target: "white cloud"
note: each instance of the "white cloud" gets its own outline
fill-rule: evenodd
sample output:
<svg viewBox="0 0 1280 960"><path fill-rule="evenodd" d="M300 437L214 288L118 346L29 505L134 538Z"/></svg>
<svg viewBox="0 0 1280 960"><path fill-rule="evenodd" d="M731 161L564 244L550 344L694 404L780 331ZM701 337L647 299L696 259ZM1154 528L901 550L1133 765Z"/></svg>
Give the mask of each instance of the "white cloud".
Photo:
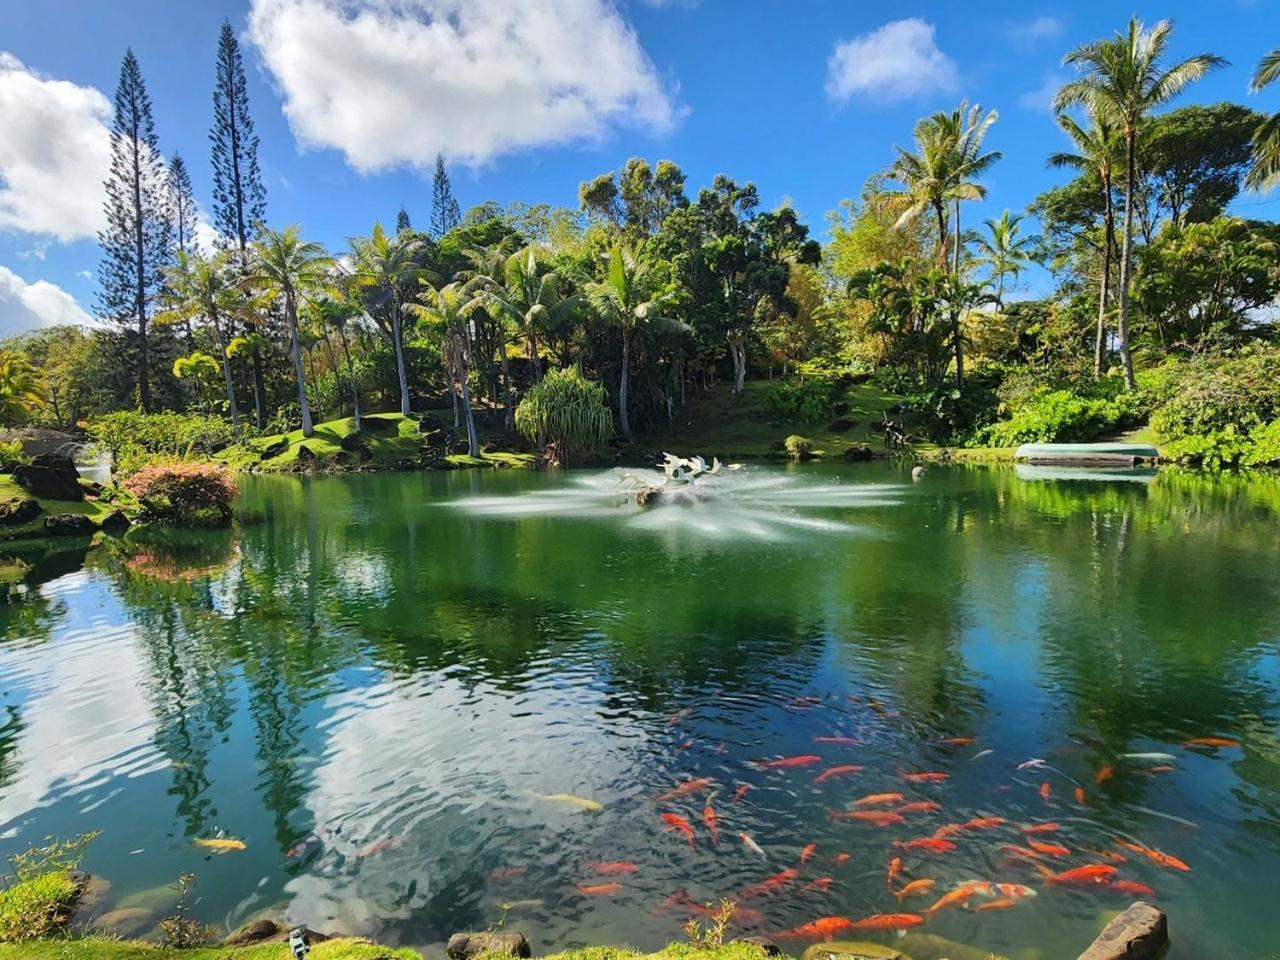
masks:
<svg viewBox="0 0 1280 960"><path fill-rule="evenodd" d="M661 132L671 128L677 112L636 35L608 0L323 0L251 0L248 33L277 82L292 129L301 146L339 149L354 168L364 173L399 166L426 167L439 151L461 162L478 164L504 153L545 144L602 137L613 125L634 124Z"/></svg>
<svg viewBox="0 0 1280 960"><path fill-rule="evenodd" d="M103 182L109 169L109 124L112 113L111 102L97 89L47 77L29 70L13 55L0 51L0 117L4 118L0 144L0 230L52 236L63 242L94 236L103 224Z"/></svg>
<svg viewBox="0 0 1280 960"><path fill-rule="evenodd" d="M88 324L93 322L91 317L70 294L56 285L44 280L28 283L7 267L0 265L0 336L9 336L39 327L60 324Z"/></svg>
<svg viewBox="0 0 1280 960"><path fill-rule="evenodd" d="M86 280L92 280L94 276L93 271L87 270L83 270L77 271L76 276Z"/></svg>
<svg viewBox="0 0 1280 960"><path fill-rule="evenodd" d="M1062 32L1064 25L1060 18L1047 15L1040 15L1028 21L1011 24L1008 31L1015 39L1026 42L1032 42L1057 36Z"/></svg>
<svg viewBox="0 0 1280 960"><path fill-rule="evenodd" d="M1061 74L1052 72L1045 75L1041 85L1034 89L1021 94L1018 99L1019 106L1029 111L1053 113L1053 100L1058 90L1066 83L1069 78Z"/></svg>
<svg viewBox="0 0 1280 960"><path fill-rule="evenodd" d="M856 94L866 94L878 100L892 101L934 92L945 92L955 89L957 82L957 66L936 44L934 26L918 17L890 22L877 29L848 40L837 43L829 59L826 91L833 100L844 101Z"/></svg>

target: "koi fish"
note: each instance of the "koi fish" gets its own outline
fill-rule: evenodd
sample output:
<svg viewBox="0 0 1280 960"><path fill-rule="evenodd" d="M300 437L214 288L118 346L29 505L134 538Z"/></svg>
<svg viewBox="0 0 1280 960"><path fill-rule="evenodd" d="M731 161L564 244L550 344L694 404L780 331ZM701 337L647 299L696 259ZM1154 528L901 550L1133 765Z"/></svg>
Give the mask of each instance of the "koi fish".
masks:
<svg viewBox="0 0 1280 960"><path fill-rule="evenodd" d="M878 827L885 827L895 824L905 822L905 818L900 813L889 811L829 811L829 816L836 821L854 821L868 823Z"/></svg>
<svg viewBox="0 0 1280 960"><path fill-rule="evenodd" d="M933 853L944 853L957 849L956 844L948 840L932 837L923 837L905 841L899 841L894 844L902 850L921 850Z"/></svg>
<svg viewBox="0 0 1280 960"><path fill-rule="evenodd" d="M815 736L812 741L816 744L844 745L853 746L858 745L859 741L853 738L844 736Z"/></svg>
<svg viewBox="0 0 1280 960"><path fill-rule="evenodd" d="M1191 739L1183 742L1183 747L1201 747L1214 749L1221 748L1238 748L1242 745L1237 741L1233 739L1217 737L1201 737Z"/></svg>
<svg viewBox="0 0 1280 960"><path fill-rule="evenodd" d="M575 884L576 888L581 894L589 896L611 896L616 894L623 889L623 884L616 882L604 883L606 884L591 885Z"/></svg>
<svg viewBox="0 0 1280 960"><path fill-rule="evenodd" d="M811 881L802 888L802 892L809 891L824 892L828 890L833 882L833 878L829 877L822 877Z"/></svg>
<svg viewBox="0 0 1280 960"><path fill-rule="evenodd" d="M991 817L973 818L960 825L961 829L968 830L990 829L1002 826L1007 822L1004 818L996 816Z"/></svg>
<svg viewBox="0 0 1280 960"><path fill-rule="evenodd" d="M1113 880L1107 887L1130 896L1137 896L1155 898L1158 893L1148 885L1135 881L1127 880Z"/></svg>
<svg viewBox="0 0 1280 960"><path fill-rule="evenodd" d="M925 878L921 878L908 883L899 890L894 893L899 902L908 897L913 895L927 892L935 886L936 880Z"/></svg>
<svg viewBox="0 0 1280 960"><path fill-rule="evenodd" d="M1142 772L1153 775L1171 773L1175 771L1176 767L1169 765L1159 765L1148 768Z"/></svg>
<svg viewBox="0 0 1280 960"><path fill-rule="evenodd" d="M1114 776L1115 772L1112 765L1107 765L1100 768L1095 777L1095 783L1101 785Z"/></svg>
<svg viewBox="0 0 1280 960"><path fill-rule="evenodd" d="M799 871L794 868L787 868L757 884L749 886L740 892L739 897L743 899L748 899L759 896L770 894L795 881L799 876Z"/></svg>
<svg viewBox="0 0 1280 960"><path fill-rule="evenodd" d="M1021 884L1005 883L996 883L991 881L977 880L967 880L957 885L957 887L971 887L977 895L1017 900L1037 896L1036 891L1032 888Z"/></svg>
<svg viewBox="0 0 1280 960"><path fill-rule="evenodd" d="M977 906L975 911L1007 910L1017 905L1017 901L1011 898L1002 898L1000 899L992 900Z"/></svg>
<svg viewBox="0 0 1280 960"><path fill-rule="evenodd" d="M692 708L686 707L668 716L667 721L667 726L673 726L677 724L681 721L688 718L692 713Z"/></svg>
<svg viewBox="0 0 1280 960"><path fill-rule="evenodd" d="M292 859L300 857L309 852L314 846L323 842L317 835L311 834L304 838L287 850L285 854L286 858Z"/></svg>
<svg viewBox="0 0 1280 960"><path fill-rule="evenodd" d="M560 793L547 795L539 794L538 798L545 801L558 803L574 807L582 811L595 813L604 810L603 805L593 800L569 794Z"/></svg>
<svg viewBox="0 0 1280 960"><path fill-rule="evenodd" d="M1184 862L1176 857L1142 845L1117 839L1115 844L1127 850L1144 855L1153 862L1160 866L1185 872L1190 872L1191 868Z"/></svg>
<svg viewBox="0 0 1280 960"><path fill-rule="evenodd" d="M499 868L495 869L488 874L489 881L495 883L508 881L523 876L527 872L527 868L523 867L510 867L508 868Z"/></svg>
<svg viewBox="0 0 1280 960"><path fill-rule="evenodd" d="M587 865L587 869L598 874L608 876L632 874L638 872L639 868L635 863L628 861L616 861L614 862L598 862Z"/></svg>
<svg viewBox="0 0 1280 960"><path fill-rule="evenodd" d="M1056 822L1047 822L1039 824L1029 825L1020 827L1020 831L1024 834L1032 835L1056 832L1060 829L1060 825Z"/></svg>
<svg viewBox="0 0 1280 960"><path fill-rule="evenodd" d="M692 827L688 820L681 816L671 813L661 813L661 818L670 828L680 832L691 847L695 847L695 839Z"/></svg>
<svg viewBox="0 0 1280 960"><path fill-rule="evenodd" d="M964 824L952 823L942 825L935 830L933 836L938 839L945 839L960 833L964 828Z"/></svg>
<svg viewBox="0 0 1280 960"><path fill-rule="evenodd" d="M684 781L661 795L651 798L652 802L659 803L666 802L692 793L703 792L713 785L714 781L709 778L698 778Z"/></svg>
<svg viewBox="0 0 1280 960"><path fill-rule="evenodd" d="M1039 842L1034 840L1027 840L1027 846L1036 852L1051 856L1059 857L1070 855L1070 850L1061 844Z"/></svg>
<svg viewBox="0 0 1280 960"><path fill-rule="evenodd" d="M902 793L881 793L879 794L870 794L862 797L853 802L853 806L857 807L885 805L899 803L906 799Z"/></svg>
<svg viewBox="0 0 1280 960"><path fill-rule="evenodd" d="M836 865L842 865L851 859L851 854L844 852L836 854L832 859L832 863Z"/></svg>
<svg viewBox="0 0 1280 960"><path fill-rule="evenodd" d="M1019 764L1016 768L1017 771L1023 771L1029 769L1033 769L1042 767L1046 765L1047 761L1039 758L1032 758Z"/></svg>
<svg viewBox="0 0 1280 960"><path fill-rule="evenodd" d="M816 784L837 777L861 772L864 768L862 765L847 764L832 767L825 770L819 774L813 779Z"/></svg>
<svg viewBox="0 0 1280 960"><path fill-rule="evenodd" d="M903 773L901 775L904 780L915 783L938 783L946 781L950 778L950 774L943 772L930 771L926 772Z"/></svg>
<svg viewBox="0 0 1280 960"><path fill-rule="evenodd" d="M902 862L900 857L894 857L889 860L887 867L886 880L887 885L892 889L894 881L900 876L902 868Z"/></svg>
<svg viewBox="0 0 1280 960"><path fill-rule="evenodd" d="M1086 795L1084 789L1078 785L1074 791L1074 798L1077 804L1084 806L1086 803Z"/></svg>
<svg viewBox="0 0 1280 960"><path fill-rule="evenodd" d="M766 761L757 761L757 766L761 769L787 769L812 765L821 762L822 758L816 755L801 755Z"/></svg>
<svg viewBox="0 0 1280 960"><path fill-rule="evenodd" d="M247 845L242 840L231 838L197 838L193 841L197 846L219 854L235 851L243 851L247 849Z"/></svg>
<svg viewBox="0 0 1280 960"><path fill-rule="evenodd" d="M704 825L706 826L711 836L711 841L713 846L717 846L719 841L719 834L718 817L709 800L704 807L702 816Z"/></svg>
<svg viewBox="0 0 1280 960"><path fill-rule="evenodd" d="M677 752L680 752L688 750L694 745L694 741L691 739L689 739L680 744L677 748Z"/></svg>
<svg viewBox="0 0 1280 960"><path fill-rule="evenodd" d="M841 917L823 917L806 924L786 930L775 932L772 936L779 939L822 939L829 942L837 933L853 928L853 924L849 919Z"/></svg>
<svg viewBox="0 0 1280 960"><path fill-rule="evenodd" d="M913 801L905 804L897 808L897 812L902 813L935 812L942 809L941 804L934 801Z"/></svg>
<svg viewBox="0 0 1280 960"><path fill-rule="evenodd" d="M1115 878L1118 870L1114 866L1102 864L1092 864L1074 868L1060 873L1055 873L1037 863L1036 868L1048 883L1066 885L1098 885L1107 884Z"/></svg>
<svg viewBox="0 0 1280 960"><path fill-rule="evenodd" d="M717 916L721 910L708 904L698 902L688 895L686 891L680 890L667 899L661 909L665 909L673 898L677 898L672 905L682 906L694 914L709 917ZM734 907L733 920L742 924L748 925L762 922L764 918L761 912L744 907Z"/></svg>
<svg viewBox="0 0 1280 960"><path fill-rule="evenodd" d="M1028 861L1036 861L1041 858L1036 852L1027 848L1011 844L1003 844L998 848L1004 854Z"/></svg>
<svg viewBox="0 0 1280 960"><path fill-rule="evenodd" d="M1046 802L1051 798L1052 790L1050 783L1046 781L1039 786L1039 794Z"/></svg>
<svg viewBox="0 0 1280 960"><path fill-rule="evenodd" d="M739 834L740 839L744 846L753 853L757 855L762 859L767 859L765 853L761 847L751 838L749 834L743 832Z"/></svg>
<svg viewBox="0 0 1280 960"><path fill-rule="evenodd" d="M731 798L731 802L735 803L744 798L751 788L751 785L744 783L737 788Z"/></svg>
<svg viewBox="0 0 1280 960"><path fill-rule="evenodd" d="M1127 753L1122 755L1122 759L1138 762L1165 763L1173 763L1177 761L1173 754L1159 752L1140 753Z"/></svg>
<svg viewBox="0 0 1280 960"><path fill-rule="evenodd" d="M970 761L975 761L991 755L995 752L991 749L985 749L972 756Z"/></svg>
<svg viewBox="0 0 1280 960"><path fill-rule="evenodd" d="M879 914L870 916L854 922L850 925L850 929L867 930L900 930L924 924L924 918L916 914L903 914Z"/></svg>
<svg viewBox="0 0 1280 960"><path fill-rule="evenodd" d="M798 861L803 864L816 852L817 847L816 843L810 843L803 848Z"/></svg>
<svg viewBox="0 0 1280 960"><path fill-rule="evenodd" d="M951 738L939 739L938 744L946 746L969 746L976 742L974 737L952 737Z"/></svg>
<svg viewBox="0 0 1280 960"><path fill-rule="evenodd" d="M1118 852L1107 850L1096 850L1095 853L1100 856L1106 861L1113 864L1128 863L1128 858Z"/></svg>
<svg viewBox="0 0 1280 960"><path fill-rule="evenodd" d="M398 839L389 838L373 842L358 851L356 857L362 859L372 857L396 848L401 844Z"/></svg>
<svg viewBox="0 0 1280 960"><path fill-rule="evenodd" d="M932 914L953 905L967 903L979 890L980 886L976 884L965 884L945 894L923 912L927 914Z"/></svg>

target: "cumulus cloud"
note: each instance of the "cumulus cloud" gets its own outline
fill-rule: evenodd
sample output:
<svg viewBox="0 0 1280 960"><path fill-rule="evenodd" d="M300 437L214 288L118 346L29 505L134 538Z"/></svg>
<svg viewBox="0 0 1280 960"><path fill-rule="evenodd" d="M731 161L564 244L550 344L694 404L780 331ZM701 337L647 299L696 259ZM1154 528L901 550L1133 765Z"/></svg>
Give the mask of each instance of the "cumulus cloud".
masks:
<svg viewBox="0 0 1280 960"><path fill-rule="evenodd" d="M633 124L661 132L672 126L677 111L637 37L608 0L317 0L251 0L248 34L277 82L293 132L302 146L339 149L356 170L368 172L400 166L427 167L439 151L463 163L479 164L504 153L545 144L602 137L614 125Z"/></svg>
<svg viewBox="0 0 1280 960"><path fill-rule="evenodd" d="M1064 24L1060 18L1048 15L1040 15L1028 21L1011 24L1008 31L1015 39L1027 42L1031 42L1058 36L1062 32Z"/></svg>
<svg viewBox="0 0 1280 960"><path fill-rule="evenodd" d="M102 185L109 168L109 125L112 114L111 102L97 89L47 77L32 71L12 55L0 51L0 117L4 117L4 129L0 139L0 230L52 236L64 242L94 236L103 224Z"/></svg>
<svg viewBox="0 0 1280 960"><path fill-rule="evenodd" d="M934 26L918 17L890 22L875 30L836 44L828 62L827 93L833 100L844 101L859 93L884 101L893 101L928 93L953 91L957 83L957 69L954 61L940 50L936 43Z"/></svg>
<svg viewBox="0 0 1280 960"><path fill-rule="evenodd" d="M0 265L0 337L5 337L39 327L60 324L88 324L93 320L73 297L55 284L42 280L29 283L5 266Z"/></svg>

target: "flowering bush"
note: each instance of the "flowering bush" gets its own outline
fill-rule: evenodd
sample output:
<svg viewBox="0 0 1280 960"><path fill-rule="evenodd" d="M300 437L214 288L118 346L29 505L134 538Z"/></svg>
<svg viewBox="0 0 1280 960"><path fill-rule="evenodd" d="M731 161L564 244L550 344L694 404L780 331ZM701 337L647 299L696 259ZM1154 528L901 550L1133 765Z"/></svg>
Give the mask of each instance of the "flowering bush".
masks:
<svg viewBox="0 0 1280 960"><path fill-rule="evenodd" d="M199 462L154 463L143 467L124 481L124 488L140 502L145 518L186 525L222 525L228 523L233 516L232 505L237 495L237 488L228 470L223 467Z"/></svg>

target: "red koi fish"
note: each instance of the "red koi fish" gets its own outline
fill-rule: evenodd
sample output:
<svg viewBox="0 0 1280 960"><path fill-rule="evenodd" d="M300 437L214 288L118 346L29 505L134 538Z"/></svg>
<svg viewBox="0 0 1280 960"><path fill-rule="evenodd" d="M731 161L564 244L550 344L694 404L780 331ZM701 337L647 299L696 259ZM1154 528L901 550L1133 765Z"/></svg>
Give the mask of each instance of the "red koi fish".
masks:
<svg viewBox="0 0 1280 960"><path fill-rule="evenodd" d="M1006 821L1003 817L991 816L993 817L975 818L971 819L960 825L963 830L976 830L996 828L1004 825Z"/></svg>
<svg viewBox="0 0 1280 960"><path fill-rule="evenodd" d="M998 849L1006 855L1029 861L1037 861L1041 858L1036 852L1027 848L1011 844L1002 844Z"/></svg>
<svg viewBox="0 0 1280 960"><path fill-rule="evenodd" d="M1237 741L1233 739L1218 737L1202 737L1198 738L1193 738L1183 742L1183 747L1199 747L1215 749L1222 748L1238 748L1242 745Z"/></svg>
<svg viewBox="0 0 1280 960"><path fill-rule="evenodd" d="M694 830L688 820L681 816L671 813L663 813L660 818L667 824L669 828L679 831L685 838L687 842L691 847L695 846Z"/></svg>
<svg viewBox="0 0 1280 960"><path fill-rule="evenodd" d="M751 785L744 783L737 788L731 798L731 802L735 803L744 798L751 788Z"/></svg>
<svg viewBox="0 0 1280 960"><path fill-rule="evenodd" d="M666 802L693 793L704 792L715 783L711 778L698 778L684 781L665 793L651 798L652 802L659 803Z"/></svg>
<svg viewBox="0 0 1280 960"><path fill-rule="evenodd" d="M832 863L836 865L842 865L851 859L851 854L846 852L842 852L835 855L832 859Z"/></svg>
<svg viewBox="0 0 1280 960"><path fill-rule="evenodd" d="M950 779L950 774L944 772L931 771L927 772L921 772L905 773L901 774L903 780L915 783L939 783Z"/></svg>
<svg viewBox="0 0 1280 960"><path fill-rule="evenodd" d="M401 840L394 838L389 838L373 842L357 852L357 858L369 858L400 847Z"/></svg>
<svg viewBox="0 0 1280 960"><path fill-rule="evenodd" d="M622 884L617 882L604 883L606 884L590 885L576 884L576 889L582 894L588 896L611 896L616 894L623 889Z"/></svg>
<svg viewBox="0 0 1280 960"><path fill-rule="evenodd" d="M611 862L598 862L587 865L587 869L591 872L606 876L612 876L632 874L638 872L639 868L635 863L628 861L615 861Z"/></svg>
<svg viewBox="0 0 1280 960"><path fill-rule="evenodd" d="M1029 825L1020 827L1020 831L1024 834L1031 835L1050 833L1056 832L1060 830L1060 825L1056 822L1047 822L1042 824Z"/></svg>
<svg viewBox="0 0 1280 960"><path fill-rule="evenodd" d="M815 736L812 741L816 744L846 745L851 746L859 745L859 741L853 738L844 736Z"/></svg>
<svg viewBox="0 0 1280 960"><path fill-rule="evenodd" d="M799 876L799 871L794 868L787 868L757 884L744 888L739 894L740 899L749 899L760 896L771 894L795 881Z"/></svg>
<svg viewBox="0 0 1280 960"><path fill-rule="evenodd" d="M1099 769L1095 777L1096 784L1101 785L1114 776L1115 772L1114 767L1110 765L1106 765Z"/></svg>
<svg viewBox="0 0 1280 960"><path fill-rule="evenodd" d="M932 853L944 853L957 849L956 844L948 840L931 837L922 837L906 841L899 841L894 844L902 850L921 850Z"/></svg>
<svg viewBox="0 0 1280 960"><path fill-rule="evenodd" d="M1157 892L1150 887L1137 881L1127 880L1114 880L1108 884L1108 888L1129 895L1155 897Z"/></svg>
<svg viewBox="0 0 1280 960"><path fill-rule="evenodd" d="M1160 866L1185 872L1190 872L1191 868L1179 858L1139 844L1117 839L1116 844L1121 847L1132 852L1141 854Z"/></svg>
<svg viewBox="0 0 1280 960"><path fill-rule="evenodd" d="M814 778L815 783L823 782L833 778L858 773L864 769L863 765L847 764L832 767L823 771Z"/></svg>
<svg viewBox="0 0 1280 960"><path fill-rule="evenodd" d="M849 919L841 917L823 917L806 924L786 930L776 932L771 935L779 939L821 939L829 942L836 934L852 928L853 924Z"/></svg>
<svg viewBox="0 0 1280 960"><path fill-rule="evenodd" d="M1058 873L1049 870L1037 863L1036 868L1048 883L1063 885L1100 885L1109 884L1116 876L1118 870L1114 866L1102 864L1092 864L1074 868Z"/></svg>
<svg viewBox="0 0 1280 960"><path fill-rule="evenodd" d="M800 755L767 761L757 761L757 766L761 769L787 769L813 765L822 761L822 757L815 755Z"/></svg>
<svg viewBox="0 0 1280 960"><path fill-rule="evenodd" d="M938 839L946 839L959 833L965 828L963 824L952 823L942 825L935 830L933 836Z"/></svg>
<svg viewBox="0 0 1280 960"><path fill-rule="evenodd" d="M899 813L890 811L829 811L829 816L836 821L854 821L868 823L881 828L895 824L905 822L905 818Z"/></svg>
<svg viewBox="0 0 1280 960"><path fill-rule="evenodd" d="M1012 908L1017 905L1017 900L1010 898L1000 898L1002 899L991 900L976 907L976 911L983 911L1004 910Z"/></svg>
<svg viewBox="0 0 1280 960"><path fill-rule="evenodd" d="M976 894L985 888L986 884L979 882L964 884L945 894L923 912L927 914L932 914L953 905L966 903Z"/></svg>
<svg viewBox="0 0 1280 960"><path fill-rule="evenodd" d="M905 798L902 793L882 793L866 795L853 802L853 806L859 807L888 805L902 802Z"/></svg>
<svg viewBox="0 0 1280 960"><path fill-rule="evenodd" d="M970 746L976 742L975 738L961 736L941 739L937 742L941 745L948 746Z"/></svg>
<svg viewBox="0 0 1280 960"><path fill-rule="evenodd" d="M1039 795L1047 802L1050 798L1052 793L1052 789L1049 782L1045 781L1039 786Z"/></svg>
<svg viewBox="0 0 1280 960"><path fill-rule="evenodd" d="M692 739L684 741L677 748L677 752L689 750L694 744L694 741Z"/></svg>
<svg viewBox="0 0 1280 960"><path fill-rule="evenodd" d="M826 892L830 887L833 882L833 878L829 877L822 877L811 881L801 888L803 892L809 891Z"/></svg>
<svg viewBox="0 0 1280 960"><path fill-rule="evenodd" d="M688 718L692 713L692 708L686 707L668 716L667 721L668 726L673 726L677 724L681 721Z"/></svg>
<svg viewBox="0 0 1280 960"><path fill-rule="evenodd" d="M677 901L676 905L683 906L691 913L707 917L713 917L719 914L720 908L704 903L699 903L688 895L684 890L676 892L684 898ZM747 925L757 924L763 921L764 917L761 912L745 907L735 907L733 914L733 921L738 924Z"/></svg>
<svg viewBox="0 0 1280 960"><path fill-rule="evenodd" d="M1033 851L1050 856L1060 857L1069 855L1071 850L1059 844L1041 842L1033 840L1027 840L1027 846Z"/></svg>
<svg viewBox="0 0 1280 960"><path fill-rule="evenodd" d="M1077 786L1074 791L1074 796L1076 803L1082 806L1086 804L1086 795L1084 789L1081 787Z"/></svg>
<svg viewBox="0 0 1280 960"><path fill-rule="evenodd" d="M816 851L817 847L816 843L809 843L802 850L798 861L802 864L812 857Z"/></svg>
<svg viewBox="0 0 1280 960"><path fill-rule="evenodd" d="M941 804L934 801L915 801L904 804L897 808L897 812L904 814L909 813L936 812L942 809Z"/></svg>
<svg viewBox="0 0 1280 960"><path fill-rule="evenodd" d="M918 914L903 914L879 914L866 917L851 924L850 929L865 930L900 930L924 924L924 918Z"/></svg>
<svg viewBox="0 0 1280 960"><path fill-rule="evenodd" d="M896 879L901 875L902 867L902 860L898 857L892 857L887 865L886 882L891 889Z"/></svg>
<svg viewBox="0 0 1280 960"><path fill-rule="evenodd" d="M704 807L702 816L704 824L708 830L711 836L711 841L713 846L718 846L719 840L719 819L709 800Z"/></svg>

